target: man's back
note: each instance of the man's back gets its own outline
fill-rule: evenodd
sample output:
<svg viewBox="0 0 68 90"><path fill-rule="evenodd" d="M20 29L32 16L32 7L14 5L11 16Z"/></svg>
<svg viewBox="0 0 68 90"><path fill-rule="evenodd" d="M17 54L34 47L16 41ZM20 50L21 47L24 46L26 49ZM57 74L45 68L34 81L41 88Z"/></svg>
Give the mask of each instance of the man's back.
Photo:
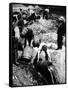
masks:
<svg viewBox="0 0 68 90"><path fill-rule="evenodd" d="M56 33L63 35L65 35L66 31L66 23L63 22L58 29L58 32Z"/></svg>

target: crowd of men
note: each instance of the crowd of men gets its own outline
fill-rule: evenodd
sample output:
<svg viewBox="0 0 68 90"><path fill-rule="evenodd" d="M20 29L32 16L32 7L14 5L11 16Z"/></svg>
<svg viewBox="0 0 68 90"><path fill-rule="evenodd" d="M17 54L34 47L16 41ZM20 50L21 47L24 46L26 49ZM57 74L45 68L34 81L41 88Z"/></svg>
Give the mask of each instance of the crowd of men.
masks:
<svg viewBox="0 0 68 90"><path fill-rule="evenodd" d="M12 31L13 33L11 34L15 37L13 37L13 41L14 47L13 45L13 50L15 50L14 53L16 53L15 60L13 62L16 64L23 64L23 63L27 64L31 64L35 67L37 71L41 73L47 80L48 83L49 81L49 85L50 84L54 83L49 72L48 70L52 64L51 62L49 52L48 54L48 49L45 43L41 41L38 37L35 37L33 31L26 26L33 24L32 23L37 21L38 20L42 17L44 19L48 20L49 18L49 16L50 12L48 8L40 10L40 13L42 14L37 15L35 11L33 10L35 9L32 9L28 8L27 12L23 12L23 11L20 7L20 12L16 13L17 14L13 13L12 20L12 27L13 31ZM64 36L66 32L65 33L66 29L65 20L63 16L59 18L58 17L59 26L57 32L57 44L58 48L55 50L62 49L62 44L63 36ZM48 78L50 77L51 79Z"/></svg>

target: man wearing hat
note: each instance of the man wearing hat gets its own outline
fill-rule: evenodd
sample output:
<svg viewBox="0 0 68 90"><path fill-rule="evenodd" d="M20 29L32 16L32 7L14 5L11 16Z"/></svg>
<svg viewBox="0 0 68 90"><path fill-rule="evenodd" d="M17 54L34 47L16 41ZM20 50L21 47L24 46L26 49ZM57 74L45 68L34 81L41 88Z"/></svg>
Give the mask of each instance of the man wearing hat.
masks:
<svg viewBox="0 0 68 90"><path fill-rule="evenodd" d="M48 19L50 11L49 8L45 8L47 9L44 9L43 14L43 19Z"/></svg>
<svg viewBox="0 0 68 90"><path fill-rule="evenodd" d="M66 33L66 26L65 19L62 15L59 19L60 26L59 27L57 33L57 43L58 47L57 50L60 49L62 49L62 46L63 42L62 44L63 39L63 35L64 37Z"/></svg>

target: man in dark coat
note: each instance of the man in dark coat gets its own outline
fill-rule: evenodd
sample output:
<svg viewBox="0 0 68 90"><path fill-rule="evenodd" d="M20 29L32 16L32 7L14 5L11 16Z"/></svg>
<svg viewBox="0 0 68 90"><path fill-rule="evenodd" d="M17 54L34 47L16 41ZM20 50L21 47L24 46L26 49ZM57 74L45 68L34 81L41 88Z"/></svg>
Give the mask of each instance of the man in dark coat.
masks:
<svg viewBox="0 0 68 90"><path fill-rule="evenodd" d="M59 20L61 23L58 29L57 34L58 35L57 38L57 43L58 47L57 50L60 49L62 49L62 43L63 45L62 40L63 42L63 36L65 36L66 32L66 25L64 17L61 16L59 19Z"/></svg>
<svg viewBox="0 0 68 90"><path fill-rule="evenodd" d="M27 42L26 44L27 40L30 47L31 43L32 38L33 40L34 35L32 29L26 28L25 28L21 34L20 36L23 38L25 38L24 47L26 47Z"/></svg>

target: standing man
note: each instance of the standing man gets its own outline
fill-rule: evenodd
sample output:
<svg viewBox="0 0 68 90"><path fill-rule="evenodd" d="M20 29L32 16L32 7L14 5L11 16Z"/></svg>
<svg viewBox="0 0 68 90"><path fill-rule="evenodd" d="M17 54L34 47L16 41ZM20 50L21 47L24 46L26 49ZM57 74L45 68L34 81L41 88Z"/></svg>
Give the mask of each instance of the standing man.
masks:
<svg viewBox="0 0 68 90"><path fill-rule="evenodd" d="M63 39L63 35L64 37L66 33L66 26L65 19L62 15L59 19L60 26L59 27L57 33L57 43L58 47L57 50L60 49L62 49L62 46L63 42L62 44Z"/></svg>
<svg viewBox="0 0 68 90"><path fill-rule="evenodd" d="M47 7L46 9L43 10L43 19L44 19L48 20L50 11Z"/></svg>

